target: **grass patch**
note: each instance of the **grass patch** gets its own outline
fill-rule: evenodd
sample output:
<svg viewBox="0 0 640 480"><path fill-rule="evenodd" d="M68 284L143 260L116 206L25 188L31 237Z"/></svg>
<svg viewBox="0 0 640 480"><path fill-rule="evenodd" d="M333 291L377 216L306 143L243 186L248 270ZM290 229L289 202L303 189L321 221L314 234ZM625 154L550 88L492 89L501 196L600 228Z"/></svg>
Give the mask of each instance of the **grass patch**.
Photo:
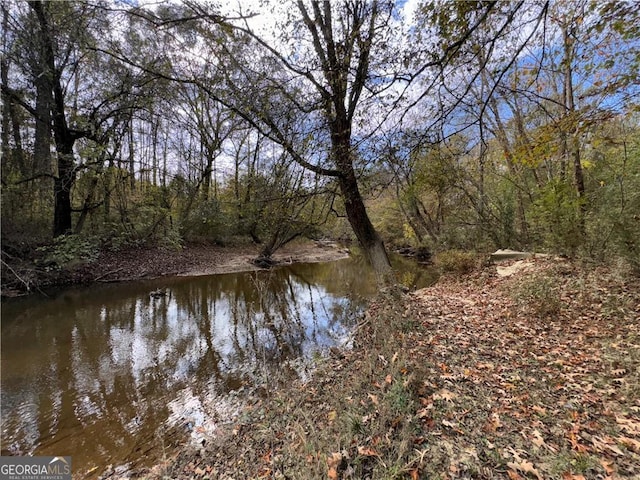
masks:
<svg viewBox="0 0 640 480"><path fill-rule="evenodd" d="M521 281L513 290L512 296L520 310L544 319L559 315L562 307L562 303L557 280L554 276L547 273L532 276Z"/></svg>

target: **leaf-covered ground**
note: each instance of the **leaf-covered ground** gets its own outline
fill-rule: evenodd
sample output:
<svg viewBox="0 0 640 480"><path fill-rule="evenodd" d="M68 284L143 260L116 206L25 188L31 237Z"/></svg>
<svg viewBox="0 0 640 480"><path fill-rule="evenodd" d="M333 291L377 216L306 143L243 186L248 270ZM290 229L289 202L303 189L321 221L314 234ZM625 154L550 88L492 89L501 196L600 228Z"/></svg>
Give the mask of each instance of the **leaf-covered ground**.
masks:
<svg viewBox="0 0 640 480"><path fill-rule="evenodd" d="M433 287L407 295L389 291L379 295L356 332L356 347L321 361L311 381L269 392L220 429L217 437L198 450L184 450L143 475L179 478L243 479L248 478L334 479L467 478L595 479L640 478L640 284L609 269L584 270L562 260L539 259L520 262L518 274L501 278L493 265L460 279L446 278Z"/></svg>

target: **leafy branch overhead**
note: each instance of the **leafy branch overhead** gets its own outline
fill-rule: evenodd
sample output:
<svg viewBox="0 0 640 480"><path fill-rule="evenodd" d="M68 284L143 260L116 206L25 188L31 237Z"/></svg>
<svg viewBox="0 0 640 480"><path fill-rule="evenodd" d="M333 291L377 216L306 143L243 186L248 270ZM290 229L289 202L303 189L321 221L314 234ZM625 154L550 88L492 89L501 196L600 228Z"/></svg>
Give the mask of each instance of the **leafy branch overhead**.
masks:
<svg viewBox="0 0 640 480"><path fill-rule="evenodd" d="M405 248L486 250L506 246L602 258L610 250L637 265L637 148L638 49L638 11L625 3L580 1L486 2L396 2L377 0L263 2L252 6L191 1L134 6L117 3L10 1L2 3L2 136L5 233L18 245L25 236L43 244L62 234L86 232L108 245L112 231L133 243L168 239L170 245L200 238L221 242L237 237L268 243L268 226L265 192L255 187L263 180L281 192L283 218L296 229L278 237L285 240L301 235L354 238L383 280L389 277L388 245ZM296 204L290 197L315 198L314 202ZM287 175L272 175L284 164Z"/></svg>

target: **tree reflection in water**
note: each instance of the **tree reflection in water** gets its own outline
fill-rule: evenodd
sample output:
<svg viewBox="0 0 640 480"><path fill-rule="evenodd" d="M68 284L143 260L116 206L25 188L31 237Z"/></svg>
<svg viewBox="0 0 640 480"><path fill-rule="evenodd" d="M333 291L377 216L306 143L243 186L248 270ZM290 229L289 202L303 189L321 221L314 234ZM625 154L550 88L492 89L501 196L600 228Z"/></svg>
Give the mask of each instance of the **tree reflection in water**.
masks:
<svg viewBox="0 0 640 480"><path fill-rule="evenodd" d="M2 325L2 454L73 455L74 471L80 473L137 458L179 439L178 433L213 428L231 406L225 394L242 386L252 386L299 373L297 367L316 352L345 340L367 298L374 294L375 278L358 258L323 264L295 265L270 271L189 278L185 277L67 290L47 299L33 297L4 303ZM149 295L160 287L165 295Z"/></svg>

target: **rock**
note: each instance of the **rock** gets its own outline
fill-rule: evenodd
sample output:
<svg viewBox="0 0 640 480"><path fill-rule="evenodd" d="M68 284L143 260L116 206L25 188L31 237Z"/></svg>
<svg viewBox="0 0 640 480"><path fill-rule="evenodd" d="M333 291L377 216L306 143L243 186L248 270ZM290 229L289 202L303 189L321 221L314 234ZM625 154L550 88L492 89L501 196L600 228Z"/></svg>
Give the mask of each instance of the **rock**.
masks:
<svg viewBox="0 0 640 480"><path fill-rule="evenodd" d="M515 259L519 260L529 258L534 255L530 252L523 252L507 249L500 249L490 255L490 261L494 262Z"/></svg>

